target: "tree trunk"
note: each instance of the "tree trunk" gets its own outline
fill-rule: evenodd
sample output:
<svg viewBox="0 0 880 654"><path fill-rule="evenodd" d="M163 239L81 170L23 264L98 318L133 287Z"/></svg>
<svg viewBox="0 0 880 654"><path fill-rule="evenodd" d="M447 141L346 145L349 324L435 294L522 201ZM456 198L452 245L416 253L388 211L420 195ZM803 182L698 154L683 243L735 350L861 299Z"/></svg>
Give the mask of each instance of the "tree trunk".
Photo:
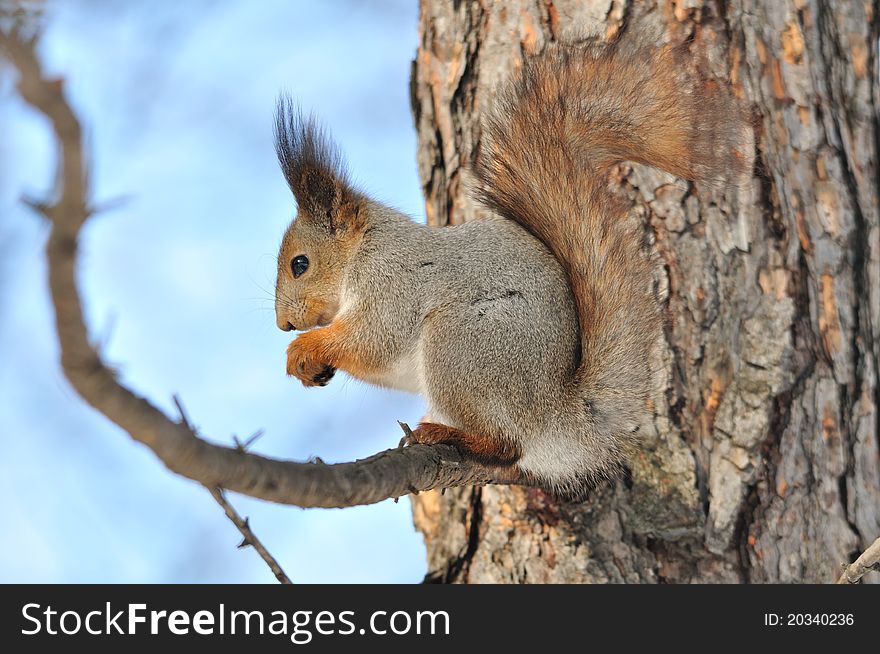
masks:
<svg viewBox="0 0 880 654"><path fill-rule="evenodd" d="M759 154L752 188L735 192L697 188L641 165L620 166L612 183L633 204L658 255L657 274L668 321L663 342L656 353L653 424L627 478L599 487L582 503L563 503L540 491L499 486L426 493L414 497L414 519L428 546L429 580L463 582L825 582L834 581L841 566L880 535L880 464L878 460L878 349L880 342L880 232L878 228L878 107L877 72L878 5L876 1L752 0L730 3L700 0L646 2L627 0L512 0L507 2L422 0L419 51L413 68L412 101L419 138L419 166L431 225L466 222L483 210L465 193L480 135L479 115L492 101L497 85L548 43L592 36L608 39L621 30L638 31L647 39L688 44L712 77L732 85L754 112Z"/></svg>

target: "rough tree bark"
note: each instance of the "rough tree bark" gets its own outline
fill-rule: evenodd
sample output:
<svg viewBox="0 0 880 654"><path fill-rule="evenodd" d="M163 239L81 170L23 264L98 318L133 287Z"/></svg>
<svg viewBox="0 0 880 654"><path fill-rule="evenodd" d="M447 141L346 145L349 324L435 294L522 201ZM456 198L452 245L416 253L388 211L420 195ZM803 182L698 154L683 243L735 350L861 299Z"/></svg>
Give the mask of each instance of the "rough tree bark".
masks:
<svg viewBox="0 0 880 654"><path fill-rule="evenodd" d="M563 504L536 490L499 486L425 493L414 498L414 520L426 540L431 580L465 582L829 582L880 534L880 465L878 461L878 349L880 342L880 236L878 232L878 1L746 0L730 3L702 0L644 2L629 0L512 0L507 2L422 0L419 50L413 67L412 100L420 140L419 164L430 224L440 226L470 220L482 211L464 192L480 136L479 117L501 82L548 42L593 36L608 39L621 30L638 30L650 39L685 43L704 58L710 75L732 84L754 111L759 150L753 187L737 193L694 187L642 166L621 166L612 184L633 203L659 256L657 276L669 318L664 340L657 348L653 424L646 427L645 450L632 461L630 477L598 489L583 503Z"/></svg>

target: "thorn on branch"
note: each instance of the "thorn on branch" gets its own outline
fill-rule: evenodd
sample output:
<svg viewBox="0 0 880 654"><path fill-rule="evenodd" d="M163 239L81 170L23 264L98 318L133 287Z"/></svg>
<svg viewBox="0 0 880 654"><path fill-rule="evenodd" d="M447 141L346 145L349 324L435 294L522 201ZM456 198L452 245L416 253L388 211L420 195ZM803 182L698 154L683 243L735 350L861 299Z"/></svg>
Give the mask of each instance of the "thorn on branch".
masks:
<svg viewBox="0 0 880 654"><path fill-rule="evenodd" d="M21 202L36 212L51 220L50 214L52 207L49 203L26 196L22 196Z"/></svg>
<svg viewBox="0 0 880 654"><path fill-rule="evenodd" d="M235 446L235 449L243 453L247 451L264 433L264 431L261 427L243 442L239 440L237 436L233 434L232 438Z"/></svg>
<svg viewBox="0 0 880 654"><path fill-rule="evenodd" d="M245 535L242 540L237 546L238 549L242 549L249 546L254 546L247 535ZM250 532L249 517L245 517L243 520L243 529Z"/></svg>
<svg viewBox="0 0 880 654"><path fill-rule="evenodd" d="M400 440L398 445L398 449L401 449L408 445L410 445L414 442L413 437L413 433L407 423L398 420L397 422L404 434L404 435Z"/></svg>
<svg viewBox="0 0 880 654"><path fill-rule="evenodd" d="M244 443L243 448L247 449L253 445L258 439L262 437L265 432L264 429L260 428L253 433Z"/></svg>
<svg viewBox="0 0 880 654"><path fill-rule="evenodd" d="M132 196L130 195L120 195L104 201L97 205L87 209L89 215L105 214L124 207L131 202Z"/></svg>
<svg viewBox="0 0 880 654"><path fill-rule="evenodd" d="M173 394L172 399L178 411L179 415L180 423L184 425L188 429L195 434L196 430L191 422L180 398L177 394Z"/></svg>

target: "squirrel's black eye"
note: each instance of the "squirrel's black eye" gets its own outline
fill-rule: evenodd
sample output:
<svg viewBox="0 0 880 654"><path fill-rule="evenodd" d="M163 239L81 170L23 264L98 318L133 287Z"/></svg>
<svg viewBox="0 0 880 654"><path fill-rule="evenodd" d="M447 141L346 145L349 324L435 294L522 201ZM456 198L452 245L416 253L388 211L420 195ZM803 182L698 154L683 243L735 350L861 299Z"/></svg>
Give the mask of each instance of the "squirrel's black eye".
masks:
<svg viewBox="0 0 880 654"><path fill-rule="evenodd" d="M291 269L295 278L297 278L303 274L308 268L309 264L308 258L304 255L300 255L291 260Z"/></svg>

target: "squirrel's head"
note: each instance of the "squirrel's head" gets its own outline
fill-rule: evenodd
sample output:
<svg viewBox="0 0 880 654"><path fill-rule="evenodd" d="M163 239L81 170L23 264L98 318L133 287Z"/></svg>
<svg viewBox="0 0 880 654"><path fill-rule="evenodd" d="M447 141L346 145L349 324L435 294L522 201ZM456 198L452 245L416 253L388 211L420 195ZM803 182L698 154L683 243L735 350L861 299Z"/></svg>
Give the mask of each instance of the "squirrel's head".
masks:
<svg viewBox="0 0 880 654"><path fill-rule="evenodd" d="M277 326L283 330L304 330L329 323L339 309L344 271L360 242L365 228L366 198L351 187L344 170L342 159L333 143L312 118L305 119L290 100L282 97L278 102L275 124L276 149L280 165L297 203L297 216L285 232L279 252L275 304Z"/></svg>

